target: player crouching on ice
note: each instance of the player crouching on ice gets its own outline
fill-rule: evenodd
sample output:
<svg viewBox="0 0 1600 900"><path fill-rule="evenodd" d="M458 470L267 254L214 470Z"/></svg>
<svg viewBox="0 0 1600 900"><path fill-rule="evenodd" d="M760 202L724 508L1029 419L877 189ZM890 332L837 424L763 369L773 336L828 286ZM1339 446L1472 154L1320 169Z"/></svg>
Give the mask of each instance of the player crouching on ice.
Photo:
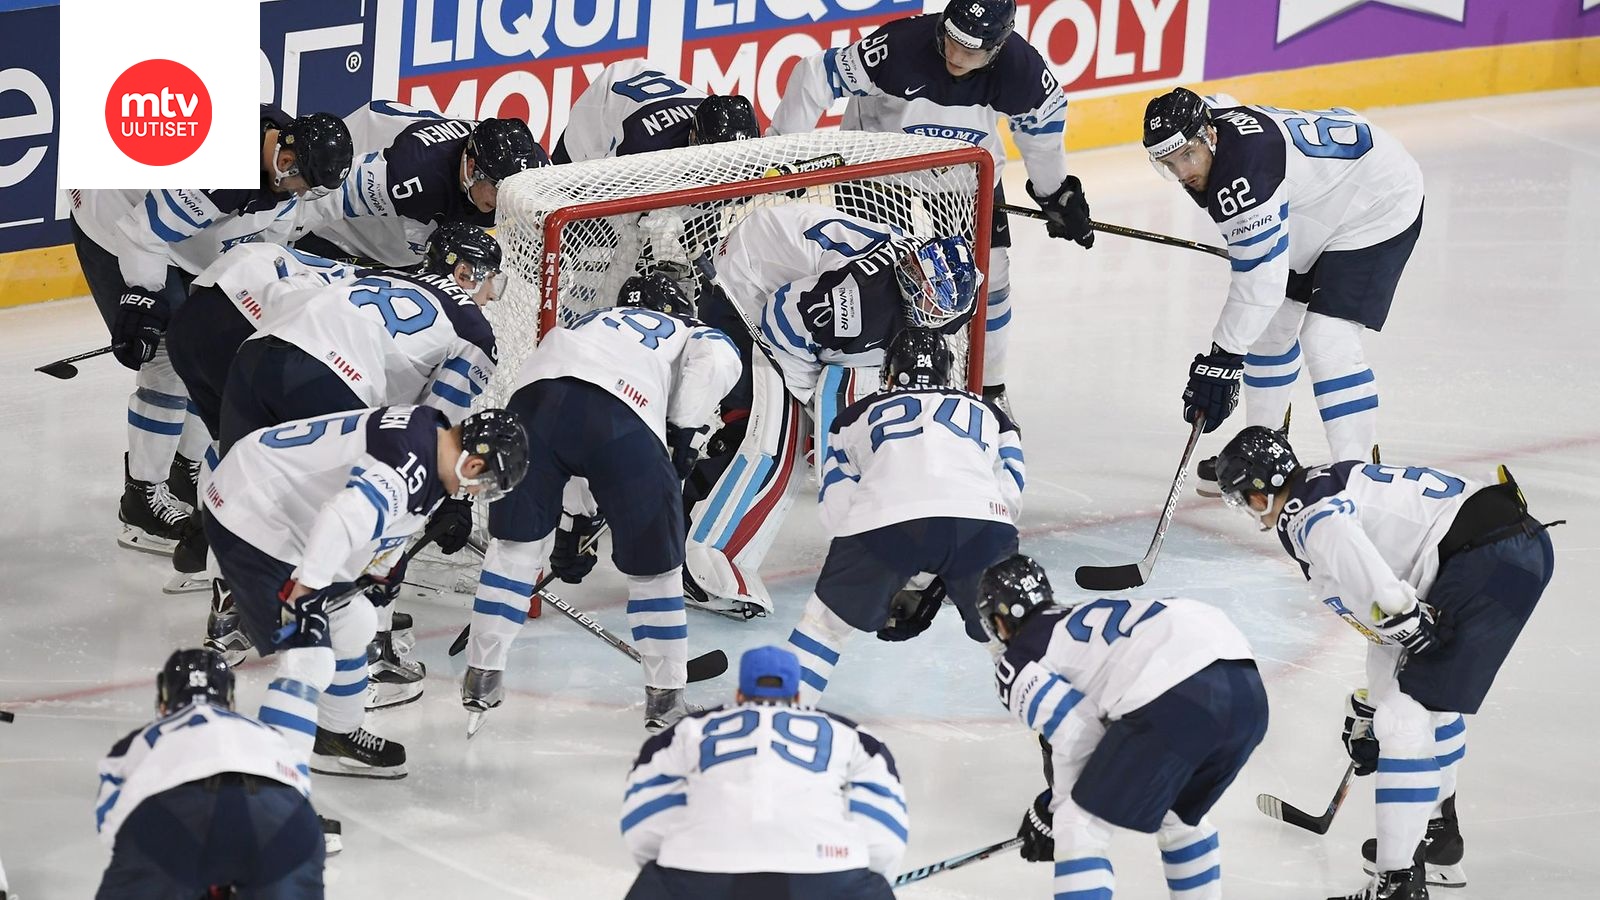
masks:
<svg viewBox="0 0 1600 900"><path fill-rule="evenodd" d="M489 543L474 603L462 700L469 713L469 738L481 724L482 714L503 702L502 676L513 639L526 620L534 587L555 549L568 481L583 479L612 531L612 561L628 578L627 613L633 641L642 658L646 691L645 726L653 732L674 722L688 710L681 696L687 680L687 633L682 576L685 542L682 485L719 403L739 376L739 356L727 335L694 319L692 303L669 277L656 273L629 278L622 286L617 306L596 310L546 336L518 374L508 408L540 442L532 448L528 479L489 508Z"/></svg>
<svg viewBox="0 0 1600 900"><path fill-rule="evenodd" d="M908 812L896 765L886 745L851 721L802 704L800 662L786 649L766 645L743 653L734 707L693 713L645 742L629 776L621 818L623 841L642 868L626 900L789 898L796 900L891 900L894 895L886 878L902 858L908 838Z"/></svg>
<svg viewBox="0 0 1600 900"><path fill-rule="evenodd" d="M1508 470L1499 466L1498 484L1490 485L1432 468L1370 464L1358 459L1302 468L1283 434L1254 425L1241 431L1218 455L1218 484L1225 500L1272 530L1330 608L1367 637L1367 687L1350 698L1343 739L1360 775L1376 772L1377 838L1362 849L1376 880L1347 900L1426 900L1428 883L1462 887L1462 844L1453 811L1457 768L1465 752L1463 715L1476 712L1552 575L1553 549L1546 527L1528 515L1525 500Z"/></svg>
<svg viewBox="0 0 1600 900"><path fill-rule="evenodd" d="M1042 739L1047 786L1023 816L1021 856L1030 861L1054 860L1054 897L1112 898L1115 884L1108 854L1114 827L1155 834L1172 900L1215 900L1222 897L1219 833L1206 817L1265 735L1268 722L1267 697L1246 639L1220 610L1190 599L1096 599L1070 606L1057 605L1045 571L1031 558L1018 554L989 570L983 577L979 607L984 624L1007 649L994 663L1000 700Z"/></svg>
<svg viewBox="0 0 1600 900"><path fill-rule="evenodd" d="M444 413L426 406L390 406L301 420L249 433L233 446L203 488L204 527L248 637L263 657L277 652L280 664L261 707L261 720L280 729L310 761L311 770L326 774L398 779L406 774L404 747L362 729L368 673L368 648L377 628L377 612L359 582L384 581L409 538L418 533L448 496L472 496L489 501L516 487L528 469L528 438L521 425L503 409L485 409L452 427Z"/></svg>
<svg viewBox="0 0 1600 900"><path fill-rule="evenodd" d="M324 854L339 849L330 837L326 850L323 829L309 801L310 781L302 753L276 730L233 710L235 678L221 656L207 649L173 651L156 678L158 718L120 738L100 765L100 787L95 809L96 827L113 853L96 895L97 899L221 896L210 889L235 887L251 898L322 898Z"/></svg>
<svg viewBox="0 0 1600 900"><path fill-rule="evenodd" d="M819 511L824 528L833 538L815 589L788 640L802 662L802 699L814 704L825 689L847 639L856 631L876 632L881 640L904 641L927 629L948 594L965 621L969 637L987 642L976 608L979 581L987 567L1015 553L1025 466L1016 426L994 401L948 385L954 356L942 335L929 329L910 328L900 332L891 343L882 368L882 389L845 409L834 419L822 468ZM937 491L930 491L926 479L935 472L941 482Z"/></svg>
<svg viewBox="0 0 1600 900"><path fill-rule="evenodd" d="M818 471L827 457L826 437L837 413L877 387L885 348L906 327L932 328L952 335L968 325L983 278L965 237L910 238L894 228L815 203L794 203L757 209L732 228L714 256L714 288L702 295L702 314L708 323L729 333L743 352L745 372L723 406L725 425L708 443L707 459L692 473L686 490L690 513L686 587L693 603L709 611L741 613L747 618L772 612L772 600L758 572L792 502L791 481L807 451L807 423L801 410L809 405Z"/></svg>

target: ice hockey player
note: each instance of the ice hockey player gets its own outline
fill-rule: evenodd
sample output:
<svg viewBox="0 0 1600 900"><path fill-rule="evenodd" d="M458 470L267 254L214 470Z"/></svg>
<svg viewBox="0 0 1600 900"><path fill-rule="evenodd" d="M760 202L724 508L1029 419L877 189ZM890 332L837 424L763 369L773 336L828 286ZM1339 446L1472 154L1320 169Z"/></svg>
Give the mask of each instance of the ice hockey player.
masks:
<svg viewBox="0 0 1600 900"><path fill-rule="evenodd" d="M226 381L219 438L223 455L244 433L293 419L393 403L421 403L439 408L452 421L460 421L494 373L497 355L493 331L481 308L498 296L504 285L499 242L476 226L458 223L441 226L430 238L426 260L419 270L368 270L352 281L334 284L282 285L292 293L275 299L282 311L263 323L258 336L240 346Z"/></svg>
<svg viewBox="0 0 1600 900"><path fill-rule="evenodd" d="M1465 882L1459 868L1463 845L1453 812L1457 769L1465 749L1463 714L1475 714L1553 573L1553 548L1545 527L1529 515L1523 495L1503 465L1493 486L1434 468L1372 464L1359 459L1303 468L1284 436L1266 427L1250 426L1233 438L1218 456L1217 469L1224 500L1273 530L1328 607L1368 638L1365 691L1352 696L1343 730L1346 747L1361 773L1377 772L1375 880L1350 900L1425 900L1425 880Z"/></svg>
<svg viewBox="0 0 1600 900"><path fill-rule="evenodd" d="M294 119L273 106L261 105L261 185L253 190L70 190L76 254L112 340L117 361L138 372L128 408L128 449L119 515L124 527L118 542L133 549L169 554L182 534L193 503L200 458L210 437L190 412L180 378L173 372L163 337L171 313L183 303L189 281L226 246L271 232L285 241L293 236L291 212L305 193L336 186L351 167L350 136L337 118L319 112Z"/></svg>
<svg viewBox="0 0 1600 900"><path fill-rule="evenodd" d="M849 97L841 127L847 130L918 134L964 140L993 154L996 202L1004 201L1000 180L1007 153L995 123L1004 116L1029 176L1027 190L1049 218L1048 233L1090 248L1095 240L1083 188L1077 176L1068 175L1064 145L1067 99L1039 52L1015 31L1016 0L949 0L944 12L886 22L871 35L845 47L828 49L795 65L768 133L787 134L812 130L821 114L836 100ZM1008 253L1011 244L1007 216L996 210L986 270L989 279L983 372L985 395L1010 411L1005 391L1005 366L1011 317Z"/></svg>
<svg viewBox="0 0 1600 900"><path fill-rule="evenodd" d="M1024 481L1024 460L1016 427L994 402L948 385L953 359L945 338L936 331L908 327L893 339L882 367L882 389L843 410L834 421L821 471L820 517L831 542L818 582L788 640L802 663L802 701L815 704L824 690L848 637L856 631L875 632L882 641L907 641L928 628L946 597L958 608L973 641L988 641L976 608L979 580L990 566L1015 554L1019 542L1016 527ZM938 473L940 489L928 491L928 473Z"/></svg>
<svg viewBox="0 0 1600 900"><path fill-rule="evenodd" d="M357 110L344 119L358 150L353 169L336 191L313 202L301 218L313 233L297 241L298 248L332 258L352 258L383 266L409 266L421 261L427 238L438 224L465 223L487 228L494 227L500 182L515 173L549 164L549 157L521 119L490 118L474 123L380 99Z"/></svg>
<svg viewBox="0 0 1600 900"><path fill-rule="evenodd" d="M726 425L711 439L712 452L690 480L690 542L686 557L693 603L709 610L767 614L773 605L758 571L792 501L787 489L806 447L804 405L810 405L816 460L826 459L824 442L836 412L878 388L884 348L906 326L933 328L951 334L967 326L982 278L966 238L956 236L922 240L817 203L792 203L755 210L731 229L714 256L714 288L703 292L702 313L708 323L729 332L741 349L747 370L722 410Z"/></svg>
<svg viewBox="0 0 1600 900"><path fill-rule="evenodd" d="M99 767L99 792L95 808L96 828L113 853L95 896L99 899L211 896L210 889L236 887L243 897L322 898L324 854L336 851L331 830L327 839L309 800L310 780L303 757L279 731L234 710L234 676L220 656L210 650L190 649L174 651L156 677L158 718L119 739Z"/></svg>
<svg viewBox="0 0 1600 900"><path fill-rule="evenodd" d="M526 619L534 586L552 553L567 482L583 477L611 529L612 560L628 581L627 615L633 643L643 658L646 728L655 732L683 716L688 643L682 581L685 540L681 485L720 402L740 374L737 350L725 334L694 319L691 302L670 278L653 273L627 279L616 306L591 312L570 327L553 330L522 366L508 408L539 441L533 446L528 479L489 510L489 544L473 609L463 703L469 713L469 736L482 726L483 714L503 702L502 678L510 645Z"/></svg>
<svg viewBox="0 0 1600 900"><path fill-rule="evenodd" d="M558 164L759 137L759 127L749 99L739 95L707 97L706 93L653 68L646 59L629 59L607 66L573 103L567 124L551 155L552 162Z"/></svg>
<svg viewBox="0 0 1600 900"><path fill-rule="evenodd" d="M641 870L626 900L667 900L679 897L714 900L772 897L892 900L888 879L905 851L910 819L894 758L883 743L851 720L805 705L800 698L801 665L791 652L766 645L742 654L735 705L692 714L645 742L629 776L620 823L624 841ZM774 814L774 800L781 804L781 814Z"/></svg>
<svg viewBox="0 0 1600 900"><path fill-rule="evenodd" d="M1047 787L1023 815L1021 856L1030 861L1054 860L1054 896L1112 898L1116 880L1108 852L1115 827L1156 835L1172 900L1215 900L1222 897L1218 832L1207 816L1265 735L1268 722L1267 696L1245 637L1220 610L1191 599L1095 599L1069 606L1057 605L1045 571L1030 557L1016 554L983 576L979 605L984 624L1006 649L994 662L1000 701L1039 735L1045 751Z"/></svg>
<svg viewBox="0 0 1600 900"><path fill-rule="evenodd" d="M521 425L506 410L483 409L453 427L444 414L428 406L392 406L301 420L251 433L235 445L212 474L203 496L203 523L247 636L261 655L279 654L278 670L262 705L261 720L280 728L309 760L313 772L394 779L406 775L404 747L362 729L368 673L368 646L377 630L377 612L362 587L388 578L406 540L418 533L446 497L474 496L488 502L517 486L528 469L528 438Z"/></svg>
<svg viewBox="0 0 1600 900"><path fill-rule="evenodd" d="M1362 330L1383 328L1400 277L1422 228L1423 180L1418 165L1395 138L1349 109L1293 110L1262 106L1214 108L1188 89L1179 88L1150 100L1144 116L1144 144L1157 171L1178 182L1216 222L1228 247L1232 271L1230 287L1208 351L1195 356L1183 396L1183 419L1188 422L1203 414L1207 433L1218 427L1234 409L1243 377L1247 424L1271 426L1283 418L1304 357L1334 460L1366 459L1376 441L1378 391L1362 347ZM1214 480L1213 460L1199 464L1203 493Z"/></svg>

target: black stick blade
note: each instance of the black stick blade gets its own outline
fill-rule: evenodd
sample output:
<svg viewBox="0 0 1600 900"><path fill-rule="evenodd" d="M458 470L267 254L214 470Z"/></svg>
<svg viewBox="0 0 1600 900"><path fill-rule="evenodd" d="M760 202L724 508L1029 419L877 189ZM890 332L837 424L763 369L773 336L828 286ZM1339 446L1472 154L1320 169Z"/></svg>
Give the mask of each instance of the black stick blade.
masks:
<svg viewBox="0 0 1600 900"><path fill-rule="evenodd" d="M718 649L689 660L687 664L687 681L692 682L699 682L718 677L728 669L728 660L724 652Z"/></svg>
<svg viewBox="0 0 1600 900"><path fill-rule="evenodd" d="M1126 564L1115 566L1080 566L1075 571L1074 578L1080 588L1096 592L1114 592L1140 587L1146 582L1138 564Z"/></svg>
<svg viewBox="0 0 1600 900"><path fill-rule="evenodd" d="M448 655L452 657L460 655L465 649L469 639L470 629L470 625L463 628L448 649Z"/></svg>
<svg viewBox="0 0 1600 900"><path fill-rule="evenodd" d="M78 370L75 365L65 362L58 362L35 368L36 371L57 379L66 380L72 379L78 375Z"/></svg>

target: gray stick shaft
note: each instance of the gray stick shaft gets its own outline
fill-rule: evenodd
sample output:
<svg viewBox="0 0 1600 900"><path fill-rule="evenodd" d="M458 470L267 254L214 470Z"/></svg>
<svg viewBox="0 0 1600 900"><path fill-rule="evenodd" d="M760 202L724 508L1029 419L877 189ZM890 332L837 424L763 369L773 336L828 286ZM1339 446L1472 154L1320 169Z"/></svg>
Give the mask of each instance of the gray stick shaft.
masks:
<svg viewBox="0 0 1600 900"><path fill-rule="evenodd" d="M1093 230L1139 240L1203 252L1225 259L1229 257L1225 248L1110 223L1091 221ZM1007 204L998 204L996 210L1002 212L1046 221L1048 217L1043 211Z"/></svg>
<svg viewBox="0 0 1600 900"><path fill-rule="evenodd" d="M993 855L1018 847L1024 842L1020 836L904 873L893 880L892 887L898 888L959 867L988 858Z"/></svg>

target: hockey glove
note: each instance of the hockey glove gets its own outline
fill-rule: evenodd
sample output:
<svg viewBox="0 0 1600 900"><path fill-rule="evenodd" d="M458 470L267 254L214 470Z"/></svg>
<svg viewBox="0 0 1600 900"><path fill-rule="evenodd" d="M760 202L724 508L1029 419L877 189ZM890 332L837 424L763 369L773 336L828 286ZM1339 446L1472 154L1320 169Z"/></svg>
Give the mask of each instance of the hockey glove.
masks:
<svg viewBox="0 0 1600 900"><path fill-rule="evenodd" d="M137 288L129 288L121 297L110 328L113 345L113 356L125 367L136 370L154 358L168 323L169 316L165 300Z"/></svg>
<svg viewBox="0 0 1600 900"><path fill-rule="evenodd" d="M666 438L672 463L681 481L687 479L693 470L699 459L701 446L699 440L710 430L705 427L694 429L684 428L668 423L666 430Z"/></svg>
<svg viewBox="0 0 1600 900"><path fill-rule="evenodd" d="M1243 355L1227 352L1213 342L1209 353L1196 355L1190 368L1188 381L1182 396L1184 421L1192 424L1197 413L1205 416L1204 432L1209 433L1217 428L1236 407L1243 370Z"/></svg>
<svg viewBox="0 0 1600 900"><path fill-rule="evenodd" d="M1367 689L1361 689L1352 693L1347 699L1342 739L1350 759L1356 764L1355 774L1359 776L1369 775L1376 770L1380 748L1373 730L1373 717L1376 711L1368 702Z"/></svg>
<svg viewBox="0 0 1600 900"><path fill-rule="evenodd" d="M598 558L598 541L594 538L606 521L602 515L591 516L573 515L563 512L549 560L550 571L563 581L570 584L578 584L593 570Z"/></svg>
<svg viewBox="0 0 1600 900"><path fill-rule="evenodd" d="M430 518L427 526L429 530L438 529L434 542L441 553L448 555L454 554L465 547L471 535L473 527L472 505L470 499L447 497L438 507Z"/></svg>
<svg viewBox="0 0 1600 900"><path fill-rule="evenodd" d="M1052 237L1072 240L1087 250L1093 246L1095 238L1089 211L1080 180L1075 176L1069 175L1054 194L1044 195L1036 192L1031 181L1027 183L1027 190L1048 218L1047 233Z"/></svg>
<svg viewBox="0 0 1600 900"><path fill-rule="evenodd" d="M284 583L279 592L278 599L282 605L281 618L282 625L274 635L274 645L280 648L311 647L330 647L330 626L326 607L328 589L313 591L298 597L293 596L299 585L295 580L291 579Z"/></svg>
<svg viewBox="0 0 1600 900"><path fill-rule="evenodd" d="M922 591L906 589L897 592L891 603L890 617L876 634L879 640L894 642L909 640L923 633L931 624L946 596L945 586L941 578L936 578Z"/></svg>
<svg viewBox="0 0 1600 900"><path fill-rule="evenodd" d="M1421 656L1433 651L1439 646L1434 610L1426 604L1419 601L1409 611L1382 618L1382 610L1374 604L1372 612L1375 623L1373 630L1390 642L1402 646L1410 656Z"/></svg>
<svg viewBox="0 0 1600 900"><path fill-rule="evenodd" d="M1054 842L1052 828L1053 817L1050 807L1052 800L1052 790L1046 789L1037 796L1031 805L1025 812L1017 836L1024 840L1019 852L1024 860L1031 862L1048 862L1054 859Z"/></svg>

